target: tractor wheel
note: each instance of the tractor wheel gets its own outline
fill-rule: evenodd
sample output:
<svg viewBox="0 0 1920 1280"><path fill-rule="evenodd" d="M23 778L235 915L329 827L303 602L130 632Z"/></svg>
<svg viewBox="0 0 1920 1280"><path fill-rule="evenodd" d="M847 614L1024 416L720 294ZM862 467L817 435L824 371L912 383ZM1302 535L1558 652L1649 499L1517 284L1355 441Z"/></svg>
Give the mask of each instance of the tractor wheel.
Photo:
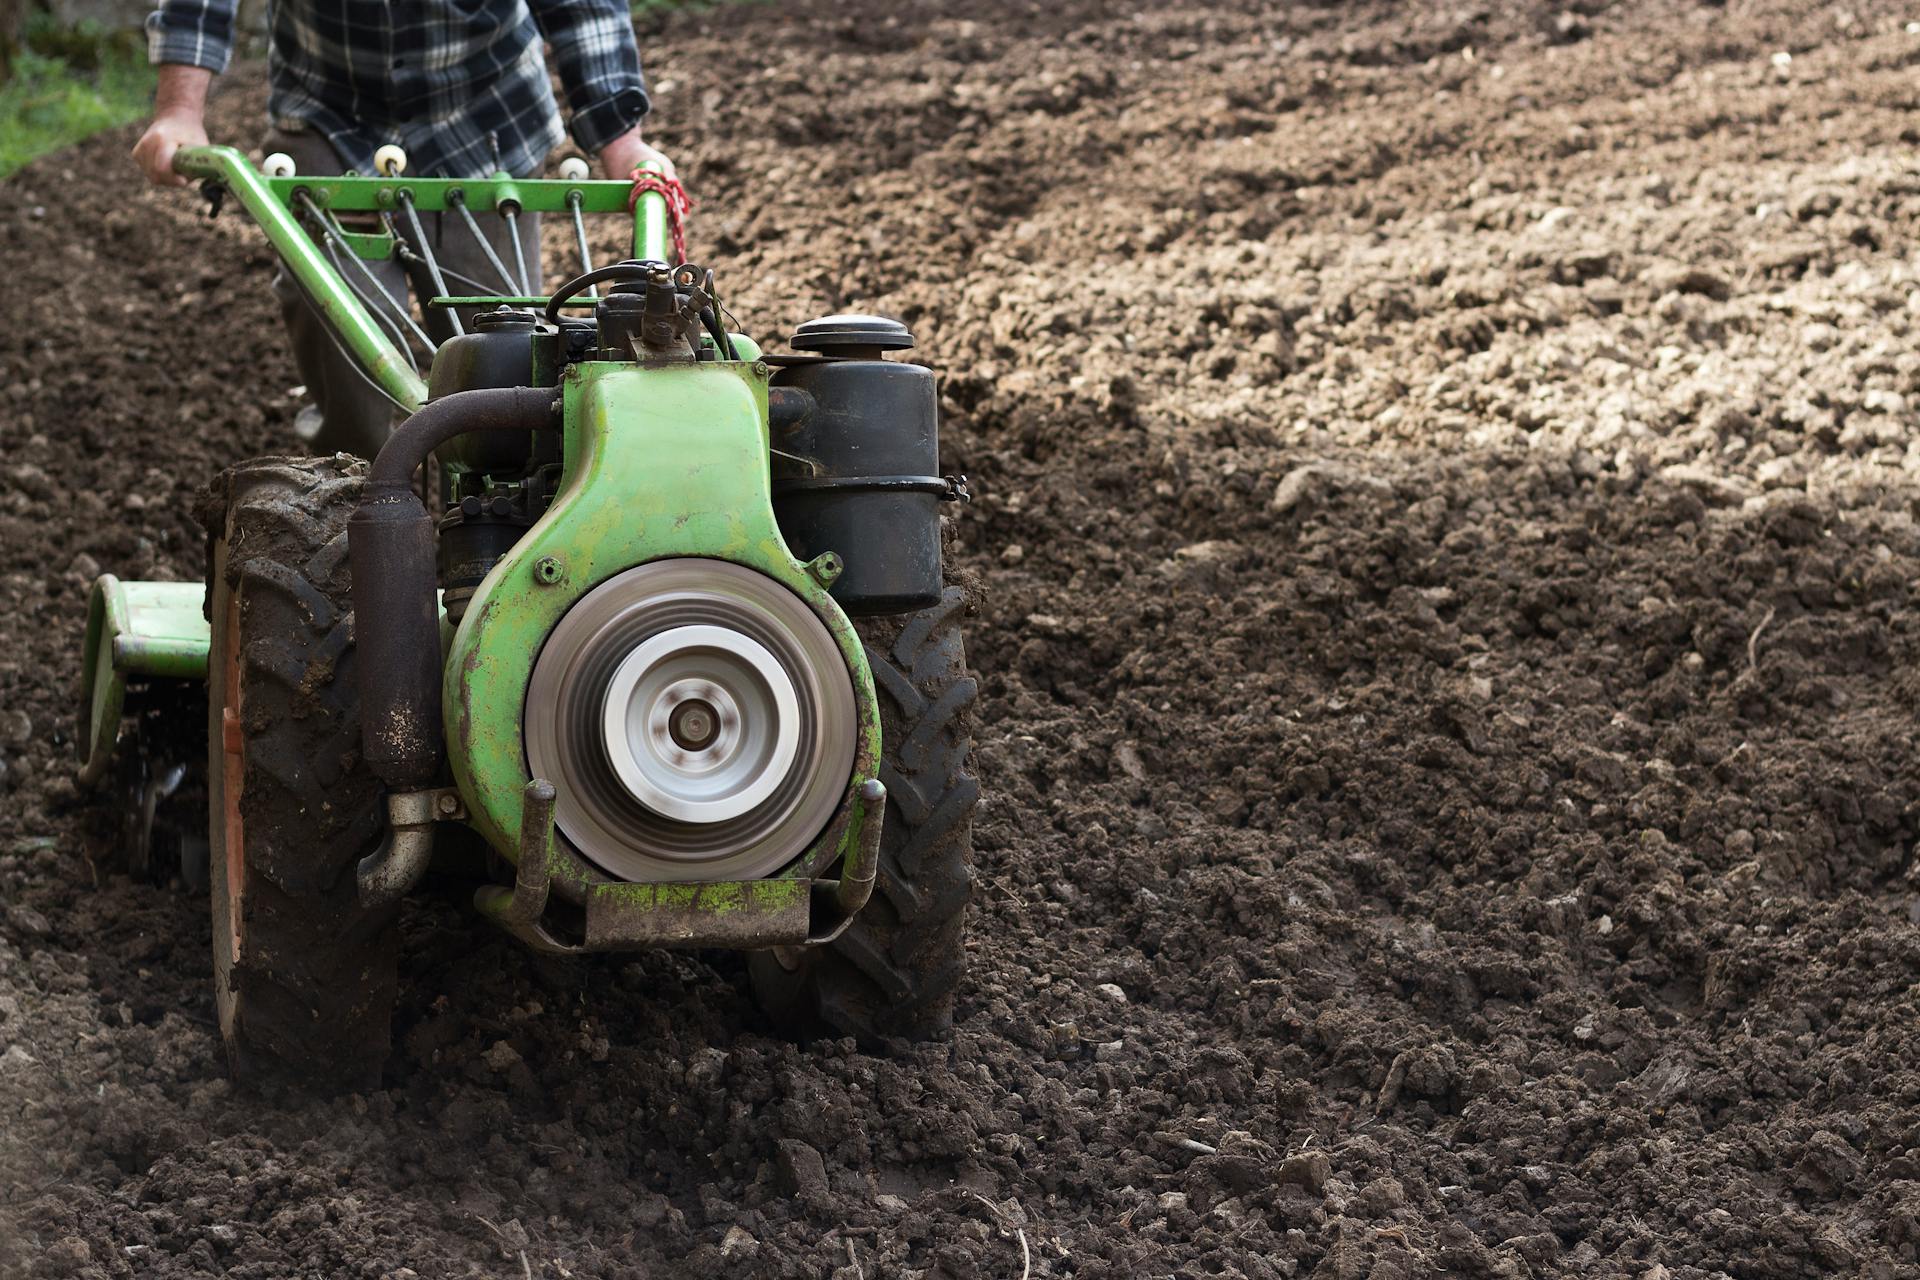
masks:
<svg viewBox="0 0 1920 1280"><path fill-rule="evenodd" d="M754 953L749 964L756 996L773 1020L794 1031L819 1026L871 1042L893 1037L927 1040L950 1031L955 991L964 967L964 917L971 890L971 821L979 787L968 769L972 709L978 686L965 667L961 622L966 600L959 588L949 588L938 606L908 617L864 620L859 624L880 703L883 738L882 779L888 790L878 879L872 899L837 941L824 948Z"/></svg>
<svg viewBox="0 0 1920 1280"><path fill-rule="evenodd" d="M388 1051L396 980L396 912L363 910L356 897L355 863L376 844L384 828L384 790L360 759L346 529L362 486L365 464L342 456L318 459L264 459L233 468L222 477L204 517L210 535L209 830L215 990L218 1020L233 1075L244 1084L290 1081L327 1090L357 1090L376 1085Z"/></svg>

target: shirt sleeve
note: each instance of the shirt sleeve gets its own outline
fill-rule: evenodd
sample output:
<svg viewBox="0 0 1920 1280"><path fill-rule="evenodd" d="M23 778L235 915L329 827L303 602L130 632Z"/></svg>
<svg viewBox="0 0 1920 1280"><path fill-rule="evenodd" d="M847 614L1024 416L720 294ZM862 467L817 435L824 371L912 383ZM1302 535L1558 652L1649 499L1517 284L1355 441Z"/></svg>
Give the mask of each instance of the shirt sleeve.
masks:
<svg viewBox="0 0 1920 1280"><path fill-rule="evenodd" d="M236 0L159 0L145 22L150 62L154 64L178 64L204 68L216 74L224 72L232 55Z"/></svg>
<svg viewBox="0 0 1920 1280"><path fill-rule="evenodd" d="M553 54L571 115L570 130L582 149L592 155L638 123L650 110L629 8L622 0L530 0L531 11Z"/></svg>

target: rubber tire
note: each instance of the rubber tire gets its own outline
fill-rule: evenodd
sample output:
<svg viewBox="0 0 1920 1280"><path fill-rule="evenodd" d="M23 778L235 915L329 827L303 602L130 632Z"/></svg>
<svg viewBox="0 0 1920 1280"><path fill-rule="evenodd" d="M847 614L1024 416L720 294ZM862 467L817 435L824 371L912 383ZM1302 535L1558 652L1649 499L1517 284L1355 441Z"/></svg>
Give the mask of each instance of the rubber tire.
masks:
<svg viewBox="0 0 1920 1280"><path fill-rule="evenodd" d="M362 487L366 464L342 454L331 458L267 458L225 472L201 515L209 533L209 835L216 1008L232 1075L246 1085L287 1083L330 1093L376 1087L390 1047L397 960L396 910L365 911L357 901L354 867L384 831L384 792L360 758L346 528ZM225 708L236 706L238 757L229 757Z"/></svg>
<svg viewBox="0 0 1920 1280"><path fill-rule="evenodd" d="M967 605L963 590L949 587L939 605L916 615L859 622L880 703L883 737L882 780L889 791L875 894L841 937L829 946L790 953L798 967L790 969L772 952L755 952L748 965L756 999L775 1022L793 1033L825 1029L872 1043L894 1038L921 1040L942 1036L951 1030L955 992L964 971L965 915L972 888L972 815L980 792L967 766L977 683L966 670L961 622Z"/></svg>

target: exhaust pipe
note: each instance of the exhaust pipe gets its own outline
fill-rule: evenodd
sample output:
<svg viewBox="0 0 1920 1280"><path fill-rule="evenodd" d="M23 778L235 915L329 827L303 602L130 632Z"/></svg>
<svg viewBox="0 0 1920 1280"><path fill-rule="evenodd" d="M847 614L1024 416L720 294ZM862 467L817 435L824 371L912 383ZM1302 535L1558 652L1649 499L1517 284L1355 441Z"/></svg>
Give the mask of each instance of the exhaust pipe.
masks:
<svg viewBox="0 0 1920 1280"><path fill-rule="evenodd" d="M361 701L362 754L371 769L392 789L434 786L444 763L445 741L440 702L441 649L433 520L412 485L414 473L436 448L457 436L480 431L534 432L560 429L560 403L553 389L520 387L465 390L431 401L406 420L381 449L348 529Z"/></svg>

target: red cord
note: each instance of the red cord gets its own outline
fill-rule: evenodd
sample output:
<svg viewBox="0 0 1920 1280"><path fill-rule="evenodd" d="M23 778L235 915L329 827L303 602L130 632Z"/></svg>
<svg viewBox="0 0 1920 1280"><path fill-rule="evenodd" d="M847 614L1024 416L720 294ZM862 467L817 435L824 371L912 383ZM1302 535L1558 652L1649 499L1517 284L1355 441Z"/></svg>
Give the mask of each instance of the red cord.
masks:
<svg viewBox="0 0 1920 1280"><path fill-rule="evenodd" d="M635 208L641 196L649 192L661 194L665 201L674 250L679 264L688 261L685 234L685 221L693 206L693 201L677 178L670 178L654 172L635 168L633 172L633 183L629 199L630 211Z"/></svg>

